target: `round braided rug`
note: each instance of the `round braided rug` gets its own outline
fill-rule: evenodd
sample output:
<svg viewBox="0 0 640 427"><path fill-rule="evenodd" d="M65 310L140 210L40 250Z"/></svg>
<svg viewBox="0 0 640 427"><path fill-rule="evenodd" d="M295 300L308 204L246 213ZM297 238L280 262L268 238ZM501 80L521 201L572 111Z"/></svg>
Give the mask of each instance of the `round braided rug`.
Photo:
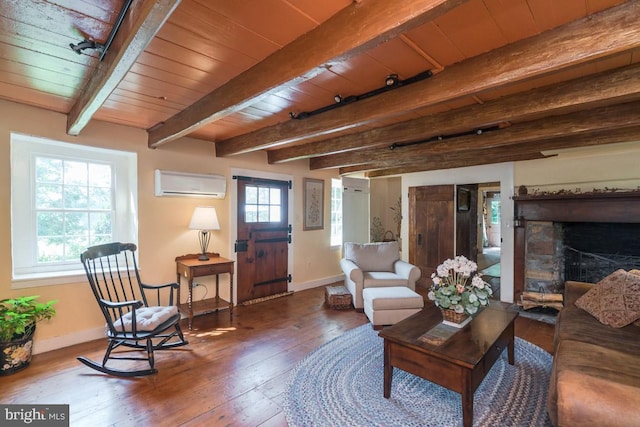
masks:
<svg viewBox="0 0 640 427"><path fill-rule="evenodd" d="M285 393L284 412L291 427L306 426L462 426L461 395L396 368L393 375L391 396L388 400L383 397L383 339L367 324L346 332L314 350L296 365L290 375ZM552 360L552 355L525 340L515 338L515 366L508 365L506 350L498 359L474 395L474 426L551 426L546 409L546 404Z"/></svg>

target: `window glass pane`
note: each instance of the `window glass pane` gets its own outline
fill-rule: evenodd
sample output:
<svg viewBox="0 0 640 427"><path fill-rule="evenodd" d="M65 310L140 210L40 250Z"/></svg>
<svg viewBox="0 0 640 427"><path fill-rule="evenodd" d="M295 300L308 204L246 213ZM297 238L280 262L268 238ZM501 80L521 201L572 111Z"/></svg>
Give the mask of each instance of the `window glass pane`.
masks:
<svg viewBox="0 0 640 427"><path fill-rule="evenodd" d="M89 164L89 185L92 187L96 187L111 188L111 168L109 165L95 164L91 163L93 164Z"/></svg>
<svg viewBox="0 0 640 427"><path fill-rule="evenodd" d="M257 187L253 186L246 186L245 189L245 203L248 204L257 204L258 202L258 191Z"/></svg>
<svg viewBox="0 0 640 427"><path fill-rule="evenodd" d="M64 260L64 252L63 237L42 237L37 239L38 251L38 263L47 263L60 262Z"/></svg>
<svg viewBox="0 0 640 427"><path fill-rule="evenodd" d="M258 219L257 210L258 212L257 205L253 204L254 205L245 205L245 222L250 223L258 222L257 221Z"/></svg>
<svg viewBox="0 0 640 427"><path fill-rule="evenodd" d="M88 236L67 236L65 240L65 260L69 261L79 259L81 254L89 245Z"/></svg>
<svg viewBox="0 0 640 427"><path fill-rule="evenodd" d="M36 182L41 183L56 183L61 184L63 175L62 170L63 164L62 160L50 158L38 157L36 159Z"/></svg>
<svg viewBox="0 0 640 427"><path fill-rule="evenodd" d="M111 189L107 188L89 187L89 191L88 204L92 209L111 209L112 204L111 193Z"/></svg>
<svg viewBox="0 0 640 427"><path fill-rule="evenodd" d="M80 209L88 207L88 201L87 186L65 185L64 190L64 207L67 209Z"/></svg>
<svg viewBox="0 0 640 427"><path fill-rule="evenodd" d="M492 200L491 203L491 223L494 224L498 224L500 223L500 219L501 201L499 200Z"/></svg>
<svg viewBox="0 0 640 427"><path fill-rule="evenodd" d="M281 207L279 206L271 206L270 209L270 219L269 217L270 222L280 222L281 220Z"/></svg>
<svg viewBox="0 0 640 427"><path fill-rule="evenodd" d="M36 216L37 226L37 235L40 237L59 237L64 235L64 229L63 212L38 212Z"/></svg>
<svg viewBox="0 0 640 427"><path fill-rule="evenodd" d="M36 209L49 209L62 208L63 206L62 200L63 200L63 185L36 184L35 193L35 201Z"/></svg>
<svg viewBox="0 0 640 427"><path fill-rule="evenodd" d="M269 197L270 193L268 187L258 187L258 204L262 205L265 204L269 204Z"/></svg>
<svg viewBox="0 0 640 427"><path fill-rule="evenodd" d="M275 205L280 205L281 203L281 190L278 188L271 188L270 191L270 204Z"/></svg>
<svg viewBox="0 0 640 427"><path fill-rule="evenodd" d="M65 223L65 235L71 235L76 236L80 235L88 237L89 234L88 213L84 212L66 212L64 217Z"/></svg>
<svg viewBox="0 0 640 427"><path fill-rule="evenodd" d="M90 228L92 231L92 236L104 235L109 236L112 234L112 230L111 213L99 213L95 212L90 214Z"/></svg>
<svg viewBox="0 0 640 427"><path fill-rule="evenodd" d="M90 240L90 244L91 246L105 243L109 243L113 241L113 238L109 235L92 235Z"/></svg>
<svg viewBox="0 0 640 427"><path fill-rule="evenodd" d="M342 244L342 182L338 179L331 179L332 186L331 197L331 231L330 244L333 246L337 246Z"/></svg>
<svg viewBox="0 0 640 427"><path fill-rule="evenodd" d="M79 185L86 186L88 183L88 170L87 163L82 162L68 161L64 161L64 185Z"/></svg>
<svg viewBox="0 0 640 427"><path fill-rule="evenodd" d="M269 222L269 206L263 205L258 205L258 222Z"/></svg>

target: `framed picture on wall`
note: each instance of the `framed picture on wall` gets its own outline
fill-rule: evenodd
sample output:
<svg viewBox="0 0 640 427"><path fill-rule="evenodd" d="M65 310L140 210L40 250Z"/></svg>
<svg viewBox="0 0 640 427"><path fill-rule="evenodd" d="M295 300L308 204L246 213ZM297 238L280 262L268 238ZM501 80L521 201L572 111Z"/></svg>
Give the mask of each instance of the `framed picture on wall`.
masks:
<svg viewBox="0 0 640 427"><path fill-rule="evenodd" d="M457 191L457 210L460 211L469 211L470 207L470 190L468 189L462 188L458 188Z"/></svg>
<svg viewBox="0 0 640 427"><path fill-rule="evenodd" d="M304 178L303 181L304 207L303 230L316 230L323 229L324 225L324 220L323 216L324 210L324 181L322 180L308 178Z"/></svg>

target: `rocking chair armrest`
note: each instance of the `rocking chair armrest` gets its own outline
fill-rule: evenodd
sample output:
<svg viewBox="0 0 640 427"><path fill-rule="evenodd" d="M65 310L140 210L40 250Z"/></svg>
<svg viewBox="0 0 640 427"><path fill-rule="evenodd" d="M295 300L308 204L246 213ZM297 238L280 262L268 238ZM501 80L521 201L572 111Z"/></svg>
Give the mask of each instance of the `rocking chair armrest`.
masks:
<svg viewBox="0 0 640 427"><path fill-rule="evenodd" d="M100 298L100 303L108 307L113 309L126 307L129 306L133 307L135 309L139 308L143 306L144 306L143 302L139 300L135 300L118 302L112 302L107 300L101 299Z"/></svg>
<svg viewBox="0 0 640 427"><path fill-rule="evenodd" d="M141 286L145 289L160 289L168 287L170 287L174 289L178 289L179 288L179 284L175 282L171 282L173 283L169 283L158 285L150 285L142 283Z"/></svg>
<svg viewBox="0 0 640 427"><path fill-rule="evenodd" d="M180 284L173 282L159 285L148 285L141 282L141 286L144 291L153 291L153 294L149 294L148 296L154 295L156 305L161 305L163 300L164 300L163 296L168 297L168 305L175 305L177 300L177 296L179 292Z"/></svg>

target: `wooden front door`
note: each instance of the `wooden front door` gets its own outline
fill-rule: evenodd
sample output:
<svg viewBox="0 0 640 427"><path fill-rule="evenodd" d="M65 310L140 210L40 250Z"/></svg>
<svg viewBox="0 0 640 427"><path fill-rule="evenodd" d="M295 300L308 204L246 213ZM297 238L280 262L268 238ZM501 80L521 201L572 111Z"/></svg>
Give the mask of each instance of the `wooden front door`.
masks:
<svg viewBox="0 0 640 427"><path fill-rule="evenodd" d="M446 259L454 256L454 185L442 185L440 186L409 187L409 262L419 267L422 273L421 281L429 286L431 274L436 271L437 266Z"/></svg>
<svg viewBox="0 0 640 427"><path fill-rule="evenodd" d="M235 249L237 256L237 297L239 303L287 292L290 279L288 272L288 247L291 237L291 227L288 221L288 194L290 182L243 177L238 177L237 238Z"/></svg>

